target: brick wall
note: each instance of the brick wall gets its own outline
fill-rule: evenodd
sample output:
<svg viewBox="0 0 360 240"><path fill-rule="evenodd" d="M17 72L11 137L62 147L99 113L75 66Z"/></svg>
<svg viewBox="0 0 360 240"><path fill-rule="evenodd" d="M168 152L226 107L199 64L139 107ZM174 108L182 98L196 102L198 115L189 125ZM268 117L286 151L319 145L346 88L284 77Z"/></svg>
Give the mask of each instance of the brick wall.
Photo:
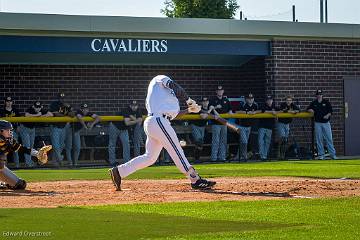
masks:
<svg viewBox="0 0 360 240"><path fill-rule="evenodd" d="M202 96L212 96L218 83L224 86L226 95L233 97L243 95L251 91L260 103L265 93L274 95L277 103L289 94L295 96L303 110L314 97L314 91L318 88L325 90L325 97L329 98L334 108L334 114L332 121L334 141L339 154L344 153L344 121L342 113L343 99L343 78L349 76L360 76L360 43L351 42L319 41L312 40L310 41L274 40L272 44L272 56L265 58L256 58L240 67L208 67L186 66L132 66L90 65L0 65L0 97L13 96L19 109L23 111L35 100L40 100L48 105L57 93L63 91L69 96L69 103L77 107L83 102L87 102L94 111L102 115L112 114L125 106L130 99L136 99L143 103L145 98L148 81L154 76L160 74L168 75L180 83L193 98L198 99ZM300 136L302 142L309 142L308 132L310 127L309 122L298 124L296 136ZM303 131L304 124L306 129Z"/></svg>
<svg viewBox="0 0 360 240"><path fill-rule="evenodd" d="M360 43L350 42L318 41L302 41L274 40L272 46L272 57L266 60L266 76L267 80L266 91L274 95L278 100L283 98L289 94L294 95L298 99L302 109L306 108L310 101L314 99L314 91L319 88L324 90L324 96L329 99L333 106L334 112L332 119L333 134L335 146L339 154L344 154L344 129L343 106L344 99L343 90L343 78L349 76L360 76Z"/></svg>
<svg viewBox="0 0 360 240"><path fill-rule="evenodd" d="M263 95L265 90L263 83L265 79L264 70L264 59L260 58L251 61L241 67L216 67L160 66L110 66L88 65L0 65L0 97L11 96L15 99L18 108L23 111L36 100L40 100L47 106L59 92L65 92L68 98L67 102L77 107L83 102L89 103L91 109L102 115L111 114L126 106L130 99L136 99L143 104L145 98L148 81L157 74L164 74L170 76L185 88L190 96L198 99L202 96L211 96L215 94L216 85L220 84L224 86L226 96L239 96L251 91Z"/></svg>

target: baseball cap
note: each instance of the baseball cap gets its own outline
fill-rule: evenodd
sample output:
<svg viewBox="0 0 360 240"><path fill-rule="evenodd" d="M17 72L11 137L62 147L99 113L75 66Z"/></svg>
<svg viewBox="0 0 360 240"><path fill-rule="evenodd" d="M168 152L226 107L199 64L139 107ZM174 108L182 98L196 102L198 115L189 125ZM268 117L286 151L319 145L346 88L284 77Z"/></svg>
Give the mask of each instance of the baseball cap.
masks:
<svg viewBox="0 0 360 240"><path fill-rule="evenodd" d="M265 100L272 100L274 98L270 95L267 95L265 98Z"/></svg>
<svg viewBox="0 0 360 240"><path fill-rule="evenodd" d="M41 102L39 101L35 101L33 104L34 107L37 108L41 108L42 106Z"/></svg>
<svg viewBox="0 0 360 240"><path fill-rule="evenodd" d="M135 106L137 106L138 105L136 100L132 100L130 104L130 105Z"/></svg>
<svg viewBox="0 0 360 240"><path fill-rule="evenodd" d="M251 99L254 98L254 95L251 93L247 94L246 97L247 99Z"/></svg>
<svg viewBox="0 0 360 240"><path fill-rule="evenodd" d="M5 120L0 120L0 130L12 130L13 128L12 124L9 122Z"/></svg>
<svg viewBox="0 0 360 240"><path fill-rule="evenodd" d="M13 101L11 97L9 96L5 98L4 101L7 102L12 102Z"/></svg>
<svg viewBox="0 0 360 240"><path fill-rule="evenodd" d="M83 109L88 108L88 105L85 103L81 105L80 108Z"/></svg>
<svg viewBox="0 0 360 240"><path fill-rule="evenodd" d="M316 95L323 95L323 91L320 89L319 88L316 92Z"/></svg>
<svg viewBox="0 0 360 240"><path fill-rule="evenodd" d="M201 101L206 102L204 101L209 101L208 97L202 97Z"/></svg>
<svg viewBox="0 0 360 240"><path fill-rule="evenodd" d="M216 90L218 91L219 90L224 90L222 86L220 85L218 85Z"/></svg>

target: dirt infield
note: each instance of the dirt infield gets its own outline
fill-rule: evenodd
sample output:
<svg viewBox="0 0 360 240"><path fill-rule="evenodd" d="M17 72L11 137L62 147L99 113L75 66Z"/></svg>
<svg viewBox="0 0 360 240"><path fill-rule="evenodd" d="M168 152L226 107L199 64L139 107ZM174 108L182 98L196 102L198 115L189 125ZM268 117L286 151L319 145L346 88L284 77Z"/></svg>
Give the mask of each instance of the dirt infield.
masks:
<svg viewBox="0 0 360 240"><path fill-rule="evenodd" d="M99 205L110 204L141 203L176 202L189 201L242 200L283 199L286 198L309 198L330 197L353 196L360 196L360 180L338 179L316 179L298 178L263 177L259 178L219 178L215 179L218 183L214 190L203 192L192 190L186 180L125 180L123 183L123 191L116 192L110 180L94 181L65 181L29 183L26 191L20 191L0 190L0 208L54 207L63 206Z"/></svg>

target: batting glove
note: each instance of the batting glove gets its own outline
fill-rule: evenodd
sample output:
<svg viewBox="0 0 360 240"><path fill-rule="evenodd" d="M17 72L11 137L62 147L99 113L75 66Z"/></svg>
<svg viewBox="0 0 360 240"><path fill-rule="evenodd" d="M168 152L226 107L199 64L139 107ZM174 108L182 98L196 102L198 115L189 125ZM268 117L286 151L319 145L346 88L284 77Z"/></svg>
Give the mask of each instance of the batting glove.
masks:
<svg viewBox="0 0 360 240"><path fill-rule="evenodd" d="M199 113L201 110L201 106L195 103L195 104L189 106L188 108L188 112L191 113Z"/></svg>
<svg viewBox="0 0 360 240"><path fill-rule="evenodd" d="M186 103L189 107L196 104L196 101L192 99L189 97L187 101L186 99Z"/></svg>

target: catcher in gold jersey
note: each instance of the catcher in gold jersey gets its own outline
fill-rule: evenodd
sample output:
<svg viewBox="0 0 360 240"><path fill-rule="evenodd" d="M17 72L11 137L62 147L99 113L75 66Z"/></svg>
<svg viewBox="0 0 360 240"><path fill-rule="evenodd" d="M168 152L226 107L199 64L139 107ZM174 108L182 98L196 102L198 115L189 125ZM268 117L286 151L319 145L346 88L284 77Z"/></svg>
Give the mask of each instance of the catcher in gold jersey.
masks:
<svg viewBox="0 0 360 240"><path fill-rule="evenodd" d="M39 151L32 149L27 148L16 142L13 138L12 132L13 130L12 124L9 122L4 120L0 120L0 181L5 183L6 187L13 190L22 190L26 188L26 181L18 177L9 169L5 166L6 160L6 156L11 152L16 152L28 154L37 157L40 164L44 164L48 162L47 152L51 150L52 146L50 145L42 147Z"/></svg>

